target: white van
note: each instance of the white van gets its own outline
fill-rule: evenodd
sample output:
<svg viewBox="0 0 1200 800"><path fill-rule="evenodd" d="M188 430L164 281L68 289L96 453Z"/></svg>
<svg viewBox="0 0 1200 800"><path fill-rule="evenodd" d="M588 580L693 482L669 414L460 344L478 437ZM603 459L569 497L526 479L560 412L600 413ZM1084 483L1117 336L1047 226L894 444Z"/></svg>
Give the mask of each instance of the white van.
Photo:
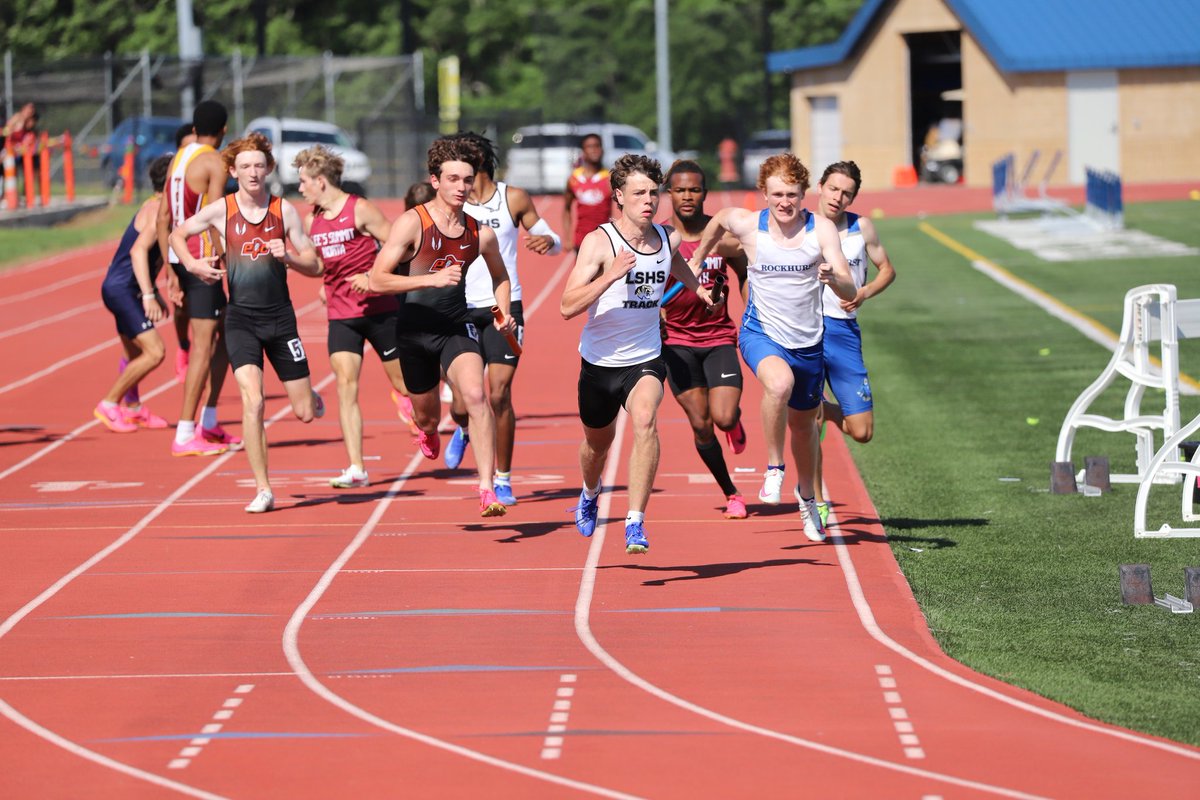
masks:
<svg viewBox="0 0 1200 800"><path fill-rule="evenodd" d="M657 159L665 172L677 156L661 150L642 130L629 125L610 123L578 124L568 123L549 123L521 127L515 132L507 152L504 180L513 185L534 193L557 193L565 190L568 178L580 155L580 141L583 136L594 133L600 136L603 145L605 166L611 167L617 158L626 153L644 154Z"/></svg>
<svg viewBox="0 0 1200 800"><path fill-rule="evenodd" d="M316 144L324 145L344 158L343 185L348 191L360 194L365 193L365 186L372 173L368 156L356 148L349 134L334 124L317 120L282 117L259 117L247 124L247 132L261 132L271 142L276 168L269 178L269 186L273 194L280 195L297 190L300 175L291 162L300 151Z"/></svg>

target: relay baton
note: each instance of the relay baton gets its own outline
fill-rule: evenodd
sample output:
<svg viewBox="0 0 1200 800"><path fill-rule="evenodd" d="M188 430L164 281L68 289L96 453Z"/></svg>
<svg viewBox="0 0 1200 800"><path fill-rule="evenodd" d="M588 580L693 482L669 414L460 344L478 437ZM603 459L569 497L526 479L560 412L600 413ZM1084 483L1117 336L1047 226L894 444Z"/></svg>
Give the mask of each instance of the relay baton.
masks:
<svg viewBox="0 0 1200 800"><path fill-rule="evenodd" d="M522 348L513 333L505 332L506 339L515 356L519 357L522 353ZM504 324L505 316L498 306L493 306L491 309L494 319L500 324Z"/></svg>
<svg viewBox="0 0 1200 800"><path fill-rule="evenodd" d="M681 282L677 282L664 293L660 301L660 306L664 306L668 303L683 289L683 285Z"/></svg>
<svg viewBox="0 0 1200 800"><path fill-rule="evenodd" d="M726 289L726 275L722 272L716 272L713 277L713 298L715 303L721 302L725 295Z"/></svg>

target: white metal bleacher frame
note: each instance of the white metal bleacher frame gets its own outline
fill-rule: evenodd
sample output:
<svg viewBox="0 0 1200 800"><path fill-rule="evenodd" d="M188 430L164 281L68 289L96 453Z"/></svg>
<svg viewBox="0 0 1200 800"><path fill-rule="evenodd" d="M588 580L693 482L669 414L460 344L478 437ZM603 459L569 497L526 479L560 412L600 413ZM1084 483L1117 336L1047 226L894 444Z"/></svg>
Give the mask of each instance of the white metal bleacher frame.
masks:
<svg viewBox="0 0 1200 800"><path fill-rule="evenodd" d="M1134 434L1137 473L1111 473L1110 482L1147 484L1179 482L1180 476L1154 464L1175 464L1179 463L1180 402L1179 339L1200 337L1200 299L1177 300L1175 285L1150 284L1133 288L1126 293L1121 331L1116 350L1100 376L1081 392L1067 413L1058 437L1055 461L1069 463L1076 433L1081 428L1093 428L1109 432L1127 432ZM1090 407L1121 376L1131 382L1125 398L1123 417L1119 419L1088 413ZM1144 414L1140 408L1146 389L1161 389L1164 393L1164 408L1162 414ZM1163 431L1164 445L1159 449L1155 444L1156 430ZM1159 342L1157 364L1150 345ZM1167 448L1174 441L1174 451Z"/></svg>

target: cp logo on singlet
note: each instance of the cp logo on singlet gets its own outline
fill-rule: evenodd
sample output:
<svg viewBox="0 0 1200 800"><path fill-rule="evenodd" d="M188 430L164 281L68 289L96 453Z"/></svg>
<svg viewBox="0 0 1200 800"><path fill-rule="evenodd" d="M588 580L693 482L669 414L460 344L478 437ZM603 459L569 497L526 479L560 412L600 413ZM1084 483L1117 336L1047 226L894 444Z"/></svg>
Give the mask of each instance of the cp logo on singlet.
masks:
<svg viewBox="0 0 1200 800"><path fill-rule="evenodd" d="M260 255L264 255L270 252L269 244L261 239L256 237L252 241L246 242L242 245L241 254L245 256L249 256L252 260L256 260Z"/></svg>
<svg viewBox="0 0 1200 800"><path fill-rule="evenodd" d="M429 272L436 272L449 267L458 266L462 266L464 262L453 255L444 255L435 261L431 266Z"/></svg>

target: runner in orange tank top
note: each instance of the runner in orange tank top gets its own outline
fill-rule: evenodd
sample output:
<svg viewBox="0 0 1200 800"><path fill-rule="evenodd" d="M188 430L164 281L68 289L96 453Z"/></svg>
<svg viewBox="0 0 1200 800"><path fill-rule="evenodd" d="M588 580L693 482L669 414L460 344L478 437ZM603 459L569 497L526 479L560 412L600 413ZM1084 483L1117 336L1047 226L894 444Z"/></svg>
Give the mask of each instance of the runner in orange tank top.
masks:
<svg viewBox="0 0 1200 800"><path fill-rule="evenodd" d="M374 261L369 278L370 290L384 294L407 294L398 322L401 369L413 403L414 420L420 429L417 441L424 456L436 460L440 449L437 426L442 410L438 387L442 370L459 391L467 408L471 431L477 435L474 453L479 475L480 515L486 517L503 515L507 510L494 494L494 418L484 390L484 367L477 328L470 322L463 281L466 268L480 255L491 273L496 301L505 321L494 323L498 329L511 333L515 327L510 315L510 284L494 232L466 215L463 209L481 160L477 146L465 139L445 138L436 140L428 152L429 179L436 193L432 201L404 212L393 224L386 242Z"/></svg>
<svg viewBox="0 0 1200 800"><path fill-rule="evenodd" d="M264 421L263 358L265 353L286 390L294 415L305 424L324 414L324 404L311 387L307 357L297 331L295 312L291 304L286 275L288 268L310 277L319 277L323 269L295 207L289 201L271 197L264 182L275 165L269 141L260 133L251 133L226 147L222 155L231 175L238 179L238 192L210 203L170 234L170 241L189 272L212 283L228 275L229 301L226 319L226 332L230 359L243 399L243 434L248 458L256 483L256 496L244 510L259 514L275 507L267 469L267 445ZM219 232L225 255L225 269L220 268L218 257L197 258L186 252L186 238L213 227Z"/></svg>

